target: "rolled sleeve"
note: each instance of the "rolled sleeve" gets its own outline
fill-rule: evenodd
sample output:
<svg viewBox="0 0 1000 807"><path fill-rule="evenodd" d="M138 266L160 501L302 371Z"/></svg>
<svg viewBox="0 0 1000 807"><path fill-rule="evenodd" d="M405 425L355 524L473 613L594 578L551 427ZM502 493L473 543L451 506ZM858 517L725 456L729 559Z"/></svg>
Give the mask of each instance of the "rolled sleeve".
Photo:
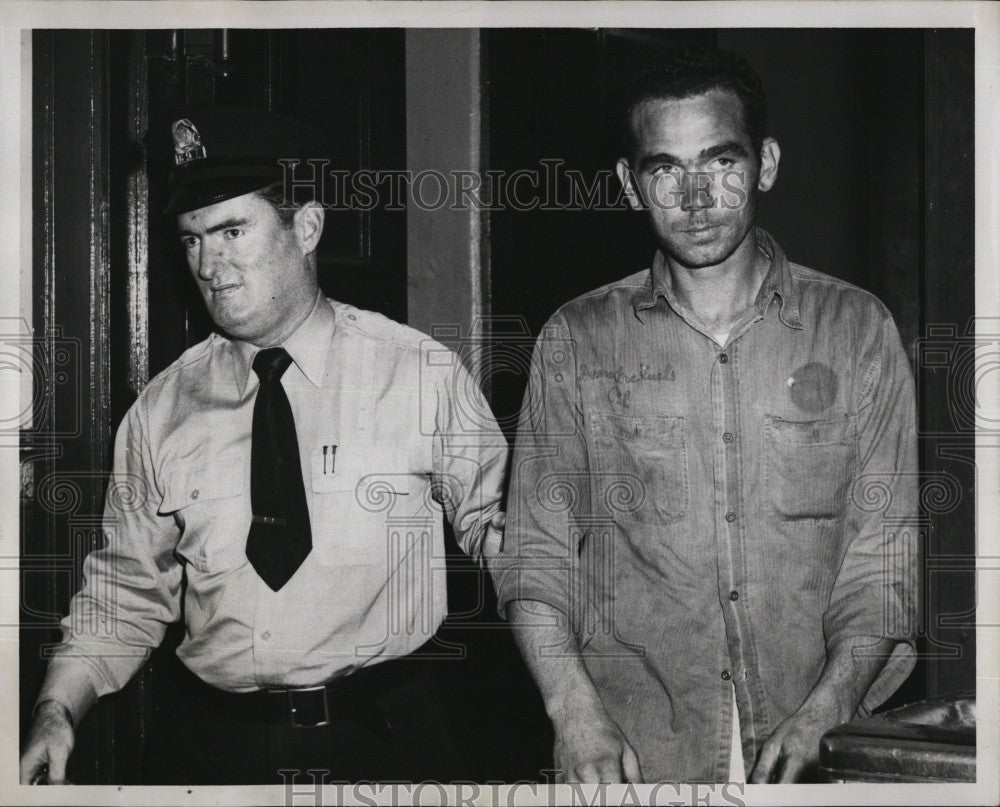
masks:
<svg viewBox="0 0 1000 807"><path fill-rule="evenodd" d="M74 726L78 724L96 700L102 677L98 670L90 665L85 657L74 658L62 656L55 658L50 662L43 688L36 702L36 709L42 702L51 700L63 705L68 711Z"/></svg>
<svg viewBox="0 0 1000 807"><path fill-rule="evenodd" d="M870 711L886 700L904 681L915 665L915 638L918 609L917 568L919 531L915 399L912 375L894 323L887 315L867 354L867 370L858 395L857 473L851 490L845 521L846 549L823 620L828 647L860 637L896 640L895 648L864 698L861 711Z"/></svg>
<svg viewBox="0 0 1000 807"><path fill-rule="evenodd" d="M503 492L509 457L509 447L480 388L458 359L453 370L441 378L435 388L435 407L434 484L461 549L482 564L497 553L502 542L503 514Z"/></svg>
<svg viewBox="0 0 1000 807"><path fill-rule="evenodd" d="M171 517L158 516L151 453L146 439L144 404L141 398L128 413L116 436L113 472L107 489L103 522L104 546L90 553L83 564L83 586L72 599L68 616L62 620L62 642L55 648L38 701L55 700L66 706L77 721L95 699L122 688L161 641L167 624L179 618L182 569L173 554L178 538L178 529Z"/></svg>
<svg viewBox="0 0 1000 807"><path fill-rule="evenodd" d="M576 354L569 328L558 313L544 328L533 353L528 384L523 401L513 458L509 491L507 527L502 550L492 566L500 614L505 617L507 604L515 600L539 600L566 614L572 615L571 583L575 575L581 534L575 517L589 506L590 489L587 474L587 450L581 427L582 417L576 390Z"/></svg>

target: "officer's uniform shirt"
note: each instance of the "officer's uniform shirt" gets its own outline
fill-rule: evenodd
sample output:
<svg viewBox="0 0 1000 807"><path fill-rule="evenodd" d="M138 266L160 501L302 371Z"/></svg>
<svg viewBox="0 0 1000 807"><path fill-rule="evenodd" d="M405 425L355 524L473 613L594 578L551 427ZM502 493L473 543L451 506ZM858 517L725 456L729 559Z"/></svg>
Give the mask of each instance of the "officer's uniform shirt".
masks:
<svg viewBox="0 0 1000 807"><path fill-rule="evenodd" d="M287 584L275 593L260 579L244 553L251 520L250 471L252 414L259 382L251 367L256 347L215 334L189 350L150 383L128 413L117 435L114 470L105 509L106 546L86 558L84 588L75 596L39 700L57 699L77 718L93 698L122 688L162 639L166 625L181 617L182 576L188 576L182 609L187 630L177 655L204 681L229 691L250 691L273 685L312 686L362 667L411 652L432 637L447 612L442 508L462 549L479 559L494 553L499 543L498 521L508 448L480 391L453 352L416 331L380 316L320 297L310 316L283 345L294 361L281 379L294 414L314 548Z"/></svg>

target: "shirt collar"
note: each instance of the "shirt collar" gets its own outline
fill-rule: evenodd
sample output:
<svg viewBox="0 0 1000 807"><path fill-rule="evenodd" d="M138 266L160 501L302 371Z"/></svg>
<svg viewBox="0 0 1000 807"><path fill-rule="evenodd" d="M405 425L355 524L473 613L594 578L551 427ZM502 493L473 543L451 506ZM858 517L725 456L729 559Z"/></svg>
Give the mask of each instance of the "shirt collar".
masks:
<svg viewBox="0 0 1000 807"><path fill-rule="evenodd" d="M335 314L320 290L309 317L279 345L286 350L300 371L316 388L322 388L326 369L327 350L335 328ZM241 391L241 395L245 393L254 359L260 348L247 342L232 339L229 344L234 362L235 380Z"/></svg>
<svg viewBox="0 0 1000 807"><path fill-rule="evenodd" d="M761 314L765 313L771 301L777 296L779 302L779 317L784 324L795 329L802 329L799 313L799 296L797 283L791 272L789 262L780 247L766 231L758 227L754 232L758 248L770 261L770 266L763 282L755 304ZM634 312L640 321L645 321L644 312L655 307L661 298L665 300L670 309L676 311L679 305L673 289L672 278L665 256L658 249L644 287L637 292L633 299Z"/></svg>

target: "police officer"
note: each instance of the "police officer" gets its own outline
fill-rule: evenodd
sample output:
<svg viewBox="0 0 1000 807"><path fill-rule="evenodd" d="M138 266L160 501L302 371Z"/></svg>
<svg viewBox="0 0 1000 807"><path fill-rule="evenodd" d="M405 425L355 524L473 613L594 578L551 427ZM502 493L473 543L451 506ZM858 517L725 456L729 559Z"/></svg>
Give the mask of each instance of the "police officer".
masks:
<svg viewBox="0 0 1000 807"><path fill-rule="evenodd" d="M282 782L281 769L328 769L331 780L456 778L459 755L444 723L436 686L442 654L434 636L446 613L441 512L449 519L460 547L481 560L498 548L507 446L485 402L455 354L407 326L326 298L318 288L316 251L325 223L321 198L295 204L286 195L281 159L325 154L320 133L270 113L219 108L177 118L171 128L170 203L188 265L217 330L149 382L119 428L105 510L105 545L85 559L83 587L72 600L61 642L48 668L21 760L21 781L63 782L76 727L94 701L123 687L162 639L166 625L183 617L186 630L178 651L180 697L149 741L145 766L149 783L227 784Z"/></svg>

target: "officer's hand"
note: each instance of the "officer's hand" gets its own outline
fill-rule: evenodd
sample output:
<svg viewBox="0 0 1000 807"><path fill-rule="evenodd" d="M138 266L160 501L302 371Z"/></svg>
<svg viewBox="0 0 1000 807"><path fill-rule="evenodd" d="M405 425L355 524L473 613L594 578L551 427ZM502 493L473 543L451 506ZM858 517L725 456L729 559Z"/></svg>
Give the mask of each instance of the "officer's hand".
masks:
<svg viewBox="0 0 1000 807"><path fill-rule="evenodd" d="M555 768L560 772L556 781L588 783L608 782L613 783L642 781L637 755L619 728L606 712L600 703L577 703L571 708L567 709L565 717L553 721L555 732L554 758Z"/></svg>
<svg viewBox="0 0 1000 807"><path fill-rule="evenodd" d="M54 701L45 701L39 706L29 732L20 763L20 784L36 784L40 779L51 784L65 784L66 764L74 743L74 731L69 713L62 705Z"/></svg>
<svg viewBox="0 0 1000 807"><path fill-rule="evenodd" d="M839 722L837 718L826 714L820 709L805 709L795 713L780 724L762 747L750 778L750 783L792 783L802 780L805 773L805 781L815 780L818 764L820 740L823 734Z"/></svg>

